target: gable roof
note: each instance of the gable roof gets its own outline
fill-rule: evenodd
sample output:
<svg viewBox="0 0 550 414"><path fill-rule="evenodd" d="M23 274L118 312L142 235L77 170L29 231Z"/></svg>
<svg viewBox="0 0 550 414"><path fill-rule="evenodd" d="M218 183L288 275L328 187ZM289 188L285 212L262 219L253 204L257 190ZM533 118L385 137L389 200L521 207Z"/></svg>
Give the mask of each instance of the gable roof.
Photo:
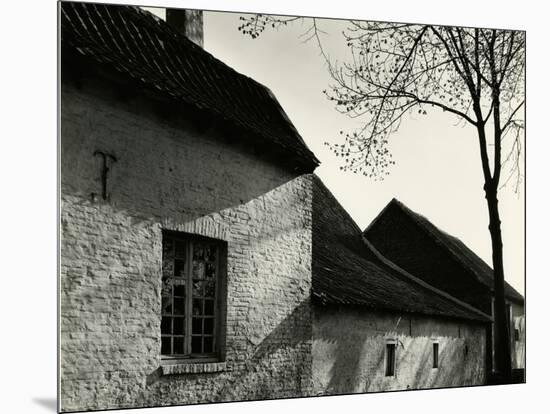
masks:
<svg viewBox="0 0 550 414"><path fill-rule="evenodd" d="M455 262L459 264L462 268L476 279L480 283L493 291L493 271L491 267L463 243L460 239L445 232L437 227L424 216L413 211L397 199L393 198L366 229L363 234L368 238L368 232L383 215L387 214L391 214L392 206L396 207L407 217L413 222L439 246L443 246ZM524 300L521 294L519 293L505 281L505 296L510 299L520 302Z"/></svg>
<svg viewBox="0 0 550 414"><path fill-rule="evenodd" d="M145 88L176 102L181 102L209 112L215 116L252 133L259 141L260 145L275 145L297 164L308 173L320 163L309 149L270 90L254 80L237 72L198 46L151 13L134 6L127 6L70 2L62 1L60 5L62 45L89 59L93 63L113 70L137 82Z"/></svg>
<svg viewBox="0 0 550 414"><path fill-rule="evenodd" d="M318 177L313 174L312 251L312 296L322 304L355 305L376 309L480 321L489 321L490 317L478 310L412 276L383 257L362 235L361 230Z"/></svg>

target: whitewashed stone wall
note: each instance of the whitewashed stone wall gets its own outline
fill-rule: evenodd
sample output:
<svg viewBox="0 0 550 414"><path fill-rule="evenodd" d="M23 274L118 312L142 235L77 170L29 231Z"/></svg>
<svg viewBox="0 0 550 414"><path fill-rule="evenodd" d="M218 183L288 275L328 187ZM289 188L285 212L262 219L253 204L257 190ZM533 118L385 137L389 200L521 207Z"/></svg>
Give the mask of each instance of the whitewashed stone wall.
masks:
<svg viewBox="0 0 550 414"><path fill-rule="evenodd" d="M314 306L313 346L313 386L315 395L372 392L479 385L485 385L486 325L477 324L403 313L376 311L371 309L333 306L327 307ZM396 343L395 376L385 376L385 357L387 340ZM439 343L439 368L433 368L433 342Z"/></svg>
<svg viewBox="0 0 550 414"><path fill-rule="evenodd" d="M183 123L177 127L154 115L144 101L120 101L106 88L84 85L79 88L63 82L61 102L61 197L60 340L61 406L64 411L301 396L311 392L311 313L309 299L311 284L311 179L309 175L298 176L243 149L222 141L212 133L204 135ZM227 241L226 361L212 372L165 375L170 371L160 369L161 233L163 228L211 236ZM92 156L96 149L114 153L119 160L112 165L108 180L109 202L101 199L101 158Z"/></svg>

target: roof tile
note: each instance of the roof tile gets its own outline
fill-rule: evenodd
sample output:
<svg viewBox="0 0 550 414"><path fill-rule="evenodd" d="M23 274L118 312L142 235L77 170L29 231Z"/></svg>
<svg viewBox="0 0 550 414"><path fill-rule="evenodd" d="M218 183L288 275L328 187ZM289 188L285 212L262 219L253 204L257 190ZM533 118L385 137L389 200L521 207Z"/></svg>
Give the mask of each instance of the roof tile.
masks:
<svg viewBox="0 0 550 414"><path fill-rule="evenodd" d="M309 149L270 90L252 79L237 72L198 46L151 13L134 6L126 6L70 2L61 2L61 36L62 42L92 61L109 67L168 97L211 112L216 116L250 132L260 140L259 144L275 145L297 164L307 172L312 171L320 163Z"/></svg>
<svg viewBox="0 0 550 414"><path fill-rule="evenodd" d="M451 235L440 229L433 224L424 216L415 212L398 200L394 198L382 211L379 215L364 232L365 235L369 234L369 230L380 217L384 214L392 214L390 206L395 206L417 225L439 246L443 246L454 260L480 283L493 291L493 271L491 267L456 237ZM508 298L513 299L519 302L523 302L523 296L505 281L505 294Z"/></svg>
<svg viewBox="0 0 550 414"><path fill-rule="evenodd" d="M449 295L432 287L402 270L381 256L367 241L363 240L361 230L318 177L314 175L313 196L313 246L312 259L313 279L312 284L313 296L324 304L358 305L372 308L472 320L485 321L490 319L487 315Z"/></svg>

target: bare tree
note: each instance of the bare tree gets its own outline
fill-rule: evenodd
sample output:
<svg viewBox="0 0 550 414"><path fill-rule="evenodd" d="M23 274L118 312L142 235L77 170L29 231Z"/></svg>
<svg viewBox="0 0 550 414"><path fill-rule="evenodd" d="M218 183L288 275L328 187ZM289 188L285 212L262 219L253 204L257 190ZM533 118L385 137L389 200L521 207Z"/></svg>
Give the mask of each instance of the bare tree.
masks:
<svg viewBox="0 0 550 414"><path fill-rule="evenodd" d="M315 39L327 63L333 82L325 93L339 112L364 121L359 129L347 132L341 131L343 142L326 143L336 154L344 159L342 169L380 180L388 173L393 161L388 146L389 137L398 130L405 115L413 113L427 115L429 111L441 110L457 118L476 132L484 181L484 189L489 215L489 229L492 245L495 305L495 370L503 382L511 379L511 342L504 295L503 246L498 201L499 190L514 177L516 192L522 181L521 160L524 126L525 32L503 30L359 21L350 21L343 35L351 57L347 63L330 62L322 47L317 19L257 15L244 18L239 30L255 38L269 27L277 29L300 19L310 22L304 34L309 39Z"/></svg>

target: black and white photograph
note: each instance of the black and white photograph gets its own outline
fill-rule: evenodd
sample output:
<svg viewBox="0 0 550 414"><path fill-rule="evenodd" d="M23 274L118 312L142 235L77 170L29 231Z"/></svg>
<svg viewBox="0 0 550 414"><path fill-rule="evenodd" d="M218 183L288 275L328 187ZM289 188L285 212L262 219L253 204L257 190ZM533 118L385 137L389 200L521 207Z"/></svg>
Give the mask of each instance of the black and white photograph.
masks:
<svg viewBox="0 0 550 414"><path fill-rule="evenodd" d="M58 409L63 412L151 407L494 385L523 384L526 380L525 256L526 32L518 29L287 15L63 1L58 2L59 54L58 92L59 138Z"/></svg>

